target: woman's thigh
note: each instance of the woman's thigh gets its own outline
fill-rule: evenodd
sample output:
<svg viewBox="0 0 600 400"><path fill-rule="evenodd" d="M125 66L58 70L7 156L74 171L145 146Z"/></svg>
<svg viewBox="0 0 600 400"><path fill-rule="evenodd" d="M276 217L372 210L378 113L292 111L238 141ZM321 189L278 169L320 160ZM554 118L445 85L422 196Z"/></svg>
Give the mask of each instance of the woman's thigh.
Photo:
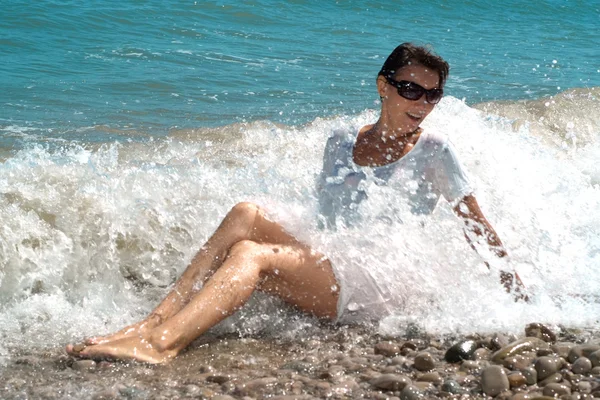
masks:
<svg viewBox="0 0 600 400"><path fill-rule="evenodd" d="M289 245L279 245L264 243L258 245L263 259L261 271L262 278L259 287L261 291L277 295L287 302L294 305L303 311L312 313L320 317L327 317L333 319L337 318L337 307L339 295L339 285L334 274L330 261L321 253L312 250L301 243Z"/></svg>

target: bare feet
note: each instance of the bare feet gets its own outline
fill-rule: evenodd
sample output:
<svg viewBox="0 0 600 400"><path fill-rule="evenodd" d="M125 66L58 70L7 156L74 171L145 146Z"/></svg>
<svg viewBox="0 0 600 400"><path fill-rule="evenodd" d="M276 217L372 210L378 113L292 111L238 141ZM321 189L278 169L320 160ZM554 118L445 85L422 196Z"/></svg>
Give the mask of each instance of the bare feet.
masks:
<svg viewBox="0 0 600 400"><path fill-rule="evenodd" d="M159 345L153 344L148 335L146 338L142 336L131 336L101 344L84 346L85 345L67 345L66 349L67 353L74 357L99 360L120 360L124 361L131 360L154 364L166 363L178 354L178 350L169 350L161 349Z"/></svg>
<svg viewBox="0 0 600 400"><path fill-rule="evenodd" d="M128 326L117 332L106 336L97 336L84 339L84 344L89 346L94 345L103 344L136 335L141 336L145 335L150 330L160 325L163 321L160 315L154 314L150 314L146 319Z"/></svg>

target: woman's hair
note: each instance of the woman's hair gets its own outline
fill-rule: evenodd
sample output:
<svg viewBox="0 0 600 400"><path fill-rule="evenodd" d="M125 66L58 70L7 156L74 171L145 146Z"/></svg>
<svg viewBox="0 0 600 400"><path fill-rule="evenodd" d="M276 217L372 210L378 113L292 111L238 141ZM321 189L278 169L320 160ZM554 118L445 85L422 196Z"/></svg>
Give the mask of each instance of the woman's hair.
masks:
<svg viewBox="0 0 600 400"><path fill-rule="evenodd" d="M393 78L397 71L406 66L412 64L419 64L430 69L437 71L439 75L439 87L443 89L449 72L449 64L439 56L434 53L425 47L413 45L412 43L403 43L394 49L394 50L388 57L382 67L378 75L382 75L387 78Z"/></svg>

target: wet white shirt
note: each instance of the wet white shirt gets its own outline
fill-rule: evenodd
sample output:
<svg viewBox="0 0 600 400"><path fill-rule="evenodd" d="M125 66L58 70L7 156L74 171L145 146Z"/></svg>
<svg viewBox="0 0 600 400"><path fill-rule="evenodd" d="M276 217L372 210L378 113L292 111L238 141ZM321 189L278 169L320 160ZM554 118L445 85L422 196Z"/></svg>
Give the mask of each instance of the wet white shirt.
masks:
<svg viewBox="0 0 600 400"><path fill-rule="evenodd" d="M355 225L360 219L358 205L368 197L368 184L385 185L393 180L395 189L399 191L399 197L407 198L412 214L431 214L442 196L453 205L472 192L472 188L451 144L446 137L423 131L410 152L395 162L379 167L366 167L357 165L353 160L353 149L359 129L336 130L327 142L324 154L323 168L317 184L320 212L326 226L333 229L339 222L347 226Z"/></svg>

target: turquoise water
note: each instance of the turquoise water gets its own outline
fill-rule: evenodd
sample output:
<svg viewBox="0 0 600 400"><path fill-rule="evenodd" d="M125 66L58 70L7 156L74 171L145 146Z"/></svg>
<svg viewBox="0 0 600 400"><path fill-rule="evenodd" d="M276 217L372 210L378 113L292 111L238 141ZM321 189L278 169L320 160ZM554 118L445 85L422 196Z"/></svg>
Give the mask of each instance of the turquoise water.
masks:
<svg viewBox="0 0 600 400"><path fill-rule="evenodd" d="M583 299L597 295L600 273L600 13L597 1L470 1L370 2L266 1L213 2L105 1L83 2L5 1L0 4L0 333L0 366L13 354L31 346L56 347L85 336L115 330L150 311L227 212L239 200L257 201L299 238L340 262L358 262L396 283L406 306L380 326L385 332L400 333L408 320L431 332L521 332L525 323L536 321L584 327L599 323L600 307ZM324 145L333 128L375 122L379 106L374 81L387 53L404 40L430 44L452 64L447 94L422 126L449 135L473 181L479 203L507 247L510 257L503 261L491 258L484 247L476 254L463 239L462 226L444 201L429 219L406 216L400 226L374 223L368 232L353 230L327 234L310 226L316 205L314 183L321 166ZM495 273L499 269L517 269L532 293L532 305L515 304L502 290ZM271 309L260 310L233 324L247 333L273 328L293 334L300 324L285 325ZM382 189L363 211L365 219L400 203L397 196Z"/></svg>
<svg viewBox="0 0 600 400"><path fill-rule="evenodd" d="M4 134L4 147L21 140L23 128L34 129L28 135L96 141L108 141L128 134L121 131L136 130L138 134L163 135L172 127L218 126L245 121L268 120L292 124L304 123L319 117L358 113L375 105L375 75L389 51L404 40L430 44L453 66L446 92L471 104L488 100L541 98L569 88L600 86L600 9L595 0L571 1L557 0L524 2L512 0L506 2L388 1L373 4L355 1L326 2L310 1L277 2L269 0L229 2L98 1L81 2L55 1L4 1L0 7L0 133ZM82 132L77 129L104 125L114 130Z"/></svg>

